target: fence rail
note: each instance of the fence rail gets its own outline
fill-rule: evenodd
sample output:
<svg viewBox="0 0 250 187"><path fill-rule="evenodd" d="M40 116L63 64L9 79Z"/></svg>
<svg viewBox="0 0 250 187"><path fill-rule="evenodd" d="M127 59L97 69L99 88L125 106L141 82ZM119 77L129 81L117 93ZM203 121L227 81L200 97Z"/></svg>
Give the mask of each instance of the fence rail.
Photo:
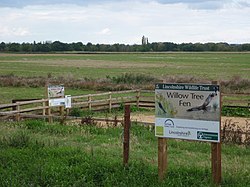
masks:
<svg viewBox="0 0 250 187"><path fill-rule="evenodd" d="M103 110L105 109L110 111L114 108L116 108L127 103L134 105L138 107L149 108L155 108L154 91L144 90L127 90L129 91L109 92L95 94L91 94L76 96L72 96L72 107L91 110ZM54 107L49 106L49 99L26 99L28 100L23 99L19 100L13 100L13 103L0 105L0 119L4 119L9 117L14 116L16 120L20 120L21 117L42 118L51 118L51 116L55 116L59 113L58 117L64 116L65 110L62 104L61 105ZM222 100L223 106L231 107L235 107L250 108L250 94L222 94ZM67 115L71 109L66 109ZM235 99L229 100L230 97Z"/></svg>

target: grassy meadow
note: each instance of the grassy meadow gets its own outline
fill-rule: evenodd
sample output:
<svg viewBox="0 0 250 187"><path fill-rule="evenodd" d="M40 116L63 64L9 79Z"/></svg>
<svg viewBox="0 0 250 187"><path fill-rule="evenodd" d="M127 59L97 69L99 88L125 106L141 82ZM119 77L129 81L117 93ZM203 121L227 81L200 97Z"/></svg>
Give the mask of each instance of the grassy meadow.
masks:
<svg viewBox="0 0 250 187"><path fill-rule="evenodd" d="M222 81L232 80L231 83L228 83L223 87L230 92L231 88L237 91L236 87L240 81L242 85L240 92L249 92L250 88L249 84L250 76L250 53L181 53L108 53L86 54L12 54L0 53L0 77L2 77L0 85L0 103L9 103L12 99L29 98L43 98L45 81L50 77L54 78L58 82L63 81L67 88L66 94L76 95L96 92L95 90L106 91L114 89L116 90L132 88L131 84L136 84L134 80L130 80L125 87L119 85L119 79L125 80L121 76L127 73L131 73L130 79L138 79L134 75L142 75L141 80L148 77L149 81L145 81L136 85L136 87L145 86L152 88L155 82L150 80L159 80L163 79L176 81L177 80L184 82L193 81L209 82L213 80ZM112 83L103 84L102 81L111 81ZM83 81L91 80L87 83Z"/></svg>
<svg viewBox="0 0 250 187"><path fill-rule="evenodd" d="M211 179L210 144L206 143L172 140L168 140L168 174L162 183L158 182L157 169L157 139L154 135L154 130L137 124L132 124L131 133L130 153L129 168L124 168L122 164L122 127L104 128L100 128L93 126L74 124L66 126L55 123L49 124L42 121L26 121L17 123L0 123L0 186L106 186L184 186L212 186ZM234 186L244 187L249 185L250 181L250 161L249 159L250 151L249 147L230 145L222 145L222 186Z"/></svg>
<svg viewBox="0 0 250 187"><path fill-rule="evenodd" d="M169 165L168 174L162 183L158 182L157 169L157 139L154 134L153 128L139 126L138 124L132 124L129 168L124 168L122 164L123 127L100 128L94 125L84 125L72 122L62 125L56 122L52 124L41 121L28 120L19 122L0 122L0 186L94 186L178 186L182 187L191 186L214 186L211 182L211 148L210 143L205 143L175 140L168 140L168 161ZM50 77L72 81L80 79L87 79L96 81L87 84L105 85L98 82L109 77L118 77L125 73L141 74L161 79L168 77L180 77L184 80L194 78L208 81L215 80L223 81L233 79L236 86L238 79L250 80L250 53L131 53L77 54L0 54L0 76L7 79L0 79L11 82L6 86L0 86L0 103L10 103L12 99L35 98L44 98L45 90L41 83ZM242 187L250 185L250 152L249 145L244 146L232 145L222 145L222 186ZM80 95L99 92L95 90L74 87L66 87L65 95ZM25 80L25 84L21 84L17 81L12 86L11 79ZM227 100L234 100L235 98L228 97ZM36 77L41 77L36 83ZM144 113L154 113L151 110ZM124 112L118 111L119 116ZM103 113L98 115L107 115Z"/></svg>
<svg viewBox="0 0 250 187"><path fill-rule="evenodd" d="M19 76L31 77L36 76L46 76L51 73L54 76L72 76L76 78L88 77L89 78L104 78L107 76L117 76L123 73L145 74L161 78L168 76L194 76L202 79L215 80L222 80L229 79L234 76L250 79L250 53L117 53L107 54L0 54L0 75L4 75L13 74Z"/></svg>

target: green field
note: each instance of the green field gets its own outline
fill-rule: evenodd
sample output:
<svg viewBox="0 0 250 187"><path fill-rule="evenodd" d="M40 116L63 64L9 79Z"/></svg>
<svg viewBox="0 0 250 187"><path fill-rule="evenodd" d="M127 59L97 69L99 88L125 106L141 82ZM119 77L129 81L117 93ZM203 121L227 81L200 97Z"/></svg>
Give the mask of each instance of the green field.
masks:
<svg viewBox="0 0 250 187"><path fill-rule="evenodd" d="M70 123L62 126L58 123L49 124L42 121L23 121L21 122L0 122L0 186L102 186L176 186L180 187L193 186L213 186L211 182L211 148L210 143L205 143L174 140L168 140L168 161L169 165L168 174L162 183L158 182L157 171L157 139L154 135L154 130L137 124L132 124L131 134L130 163L128 168L123 168L122 161L123 130L121 127L99 128L93 125L83 125ZM194 77L203 80L228 80L232 79L237 81L236 77L250 80L250 53L147 53L77 54L0 54L0 76L13 75L18 79L25 77L29 78L41 76L45 78L49 76L62 77L71 80L84 78L99 79L104 79L108 76L119 76L124 73L128 73L149 75L160 79L165 77L174 76L187 77ZM242 187L250 185L250 162L249 158L250 152L249 146L222 145L222 186ZM40 85L36 87L31 87L25 79L27 86L12 86L0 87L0 103L10 103L12 99L37 98L44 98L45 88ZM72 87L65 87L65 95L80 95L99 92L97 90L79 89ZM225 100L234 100L235 98L229 97ZM112 117L117 114L111 113ZM106 113L96 115L107 115ZM145 111L150 113L154 111Z"/></svg>
<svg viewBox="0 0 250 187"><path fill-rule="evenodd" d="M231 81L227 86L224 83L223 92L230 93L237 93L238 92L249 93L250 89L250 53L178 53L120 53L74 54L8 54L0 53L0 77L6 76L5 80L0 85L6 85L0 88L1 97L0 98L0 103L10 103L12 99L37 98L44 98L45 90L44 92L45 80L49 77L56 78L57 82L63 79L63 85L67 81L65 94L72 95L79 95L98 92L95 90L104 91L109 91L110 88L119 87L119 83L113 82L99 85L98 81L106 80L109 75L108 81L113 81L112 77L118 78L127 73L133 73L130 75L143 75L141 80L147 77L154 77L157 79L164 79L171 80L172 76L176 80L191 82L193 81L204 83L210 82L211 80L224 81ZM146 86L142 89L153 88L154 82L147 82L136 84L136 88ZM75 83L77 79L84 81L79 83L80 87L69 85ZM98 79L91 82L85 83L84 78L91 79ZM22 85L15 82L17 79L26 82ZM124 89L131 89L130 82L129 81ZM38 78L36 86L30 84L30 80L36 83L36 78ZM13 78L15 83L10 82ZM232 98L228 100L236 100Z"/></svg>
<svg viewBox="0 0 250 187"><path fill-rule="evenodd" d="M182 187L191 186L212 186L211 181L211 168L210 155L211 148L210 143L192 142L188 141L168 140L168 174L162 183L158 182L157 171L157 138L153 135L155 130L133 124L131 130L130 154L129 167L125 169L122 164L123 159L122 154L122 133L123 129L121 127L107 128L99 128L95 126L81 125L72 125L66 126L55 123L51 124L45 123L41 121L27 121L19 123L0 123L0 186L89 186L115 186L119 187L132 186L178 186ZM249 185L250 181L250 161L249 159L250 151L249 147L230 145L222 145L222 186L245 187Z"/></svg>
<svg viewBox="0 0 250 187"><path fill-rule="evenodd" d="M166 76L191 76L209 80L224 80L229 79L234 76L238 76L242 78L250 79L250 53L118 53L113 53L111 54L0 54L0 75L15 74L13 75L29 77L38 76L46 76L51 73L54 76L59 76L79 78L85 77L94 78L104 78L108 75L113 76L117 76L124 73L146 74L160 78L164 78Z"/></svg>

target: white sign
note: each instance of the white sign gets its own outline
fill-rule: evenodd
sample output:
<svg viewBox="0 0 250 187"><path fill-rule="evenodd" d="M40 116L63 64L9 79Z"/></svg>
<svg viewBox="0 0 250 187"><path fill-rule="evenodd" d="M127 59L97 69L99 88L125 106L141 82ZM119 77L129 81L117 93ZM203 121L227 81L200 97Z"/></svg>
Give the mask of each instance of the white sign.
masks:
<svg viewBox="0 0 250 187"><path fill-rule="evenodd" d="M71 104L72 103L71 99L71 95L66 95L65 98L65 108L71 108L72 107Z"/></svg>
<svg viewBox="0 0 250 187"><path fill-rule="evenodd" d="M65 106L65 98L56 98L54 99L49 99L49 106L55 107L58 106Z"/></svg>
<svg viewBox="0 0 250 187"><path fill-rule="evenodd" d="M156 119L155 124L155 135L159 137L174 138L193 140L216 142L220 142L220 91L218 85L207 85L185 84L156 84L155 89L155 115Z"/></svg>
<svg viewBox="0 0 250 187"><path fill-rule="evenodd" d="M62 85L49 85L48 88L48 98L64 97L64 86Z"/></svg>
<svg viewBox="0 0 250 187"><path fill-rule="evenodd" d="M54 107L60 106L64 106L66 108L71 108L71 95L66 95L65 98L59 98L49 99L49 106Z"/></svg>

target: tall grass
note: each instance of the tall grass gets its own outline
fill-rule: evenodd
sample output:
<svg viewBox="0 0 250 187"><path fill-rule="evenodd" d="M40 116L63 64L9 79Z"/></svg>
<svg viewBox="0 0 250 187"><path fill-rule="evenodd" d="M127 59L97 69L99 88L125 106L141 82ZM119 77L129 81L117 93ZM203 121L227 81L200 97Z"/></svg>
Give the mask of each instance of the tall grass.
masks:
<svg viewBox="0 0 250 187"><path fill-rule="evenodd" d="M0 123L0 186L125 186L212 186L211 180L210 159L210 143L205 143L170 140L168 142L168 174L162 183L158 181L157 170L157 140L152 129L133 124L131 130L131 140L129 167L124 168L122 164L122 137L123 131L121 127L111 128L99 128L95 126L87 125L80 125L64 126L56 123L50 124L40 121L29 121L17 123ZM223 186L247 186L250 181L250 162L249 158L250 152L249 148L232 145L223 145L222 152L222 156Z"/></svg>

